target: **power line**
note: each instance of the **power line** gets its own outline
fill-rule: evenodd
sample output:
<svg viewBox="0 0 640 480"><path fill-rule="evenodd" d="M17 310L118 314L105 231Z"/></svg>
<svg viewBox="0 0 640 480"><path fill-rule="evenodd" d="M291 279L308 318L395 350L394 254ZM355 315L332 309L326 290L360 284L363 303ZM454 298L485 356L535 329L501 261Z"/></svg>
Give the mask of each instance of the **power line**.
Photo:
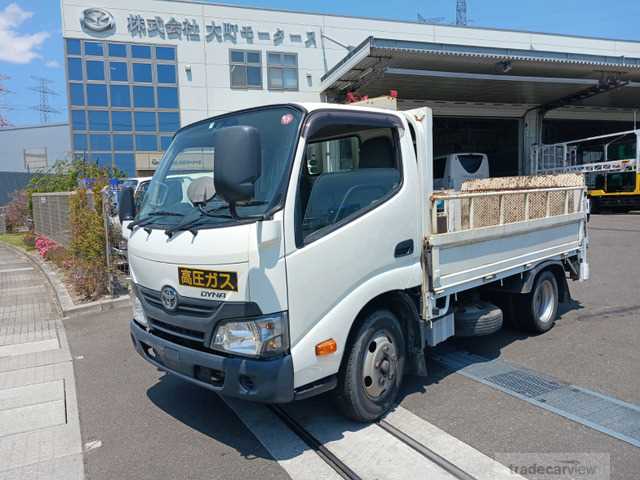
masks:
<svg viewBox="0 0 640 480"><path fill-rule="evenodd" d="M55 82L51 80L43 77L31 76L32 79L37 82L37 86L31 87L29 89L39 94L40 98L39 105L31 107L32 109L40 112L40 117L41 123L45 124L49 122L49 116L52 114L57 114L61 112L49 104L49 96L56 96L59 94L48 86Z"/></svg>

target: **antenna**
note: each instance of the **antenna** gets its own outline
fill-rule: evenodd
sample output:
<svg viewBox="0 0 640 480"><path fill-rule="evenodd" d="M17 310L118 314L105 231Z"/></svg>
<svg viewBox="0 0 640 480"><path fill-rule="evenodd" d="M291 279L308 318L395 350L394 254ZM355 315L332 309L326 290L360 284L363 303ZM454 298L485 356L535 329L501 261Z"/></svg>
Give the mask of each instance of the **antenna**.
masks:
<svg viewBox="0 0 640 480"><path fill-rule="evenodd" d="M456 25L466 26L468 22L467 15L467 4L466 0L457 0L456 11Z"/></svg>
<svg viewBox="0 0 640 480"><path fill-rule="evenodd" d="M37 86L28 88L33 91L40 94L40 100L39 105L31 107L32 109L40 112L40 119L42 123L48 123L50 114L57 114L61 112L58 109L51 107L49 101L49 96L57 96L58 94L56 91L49 88L49 84L55 83L49 79L43 77L31 76L32 79L37 82Z"/></svg>
<svg viewBox="0 0 640 480"><path fill-rule="evenodd" d="M0 104L0 128L5 128L11 126L11 125L7 118L3 114L2 116L2 111L7 111L11 109L2 101ZM11 92L7 89L0 83L0 97L6 95ZM11 77L0 74L0 82L7 80Z"/></svg>

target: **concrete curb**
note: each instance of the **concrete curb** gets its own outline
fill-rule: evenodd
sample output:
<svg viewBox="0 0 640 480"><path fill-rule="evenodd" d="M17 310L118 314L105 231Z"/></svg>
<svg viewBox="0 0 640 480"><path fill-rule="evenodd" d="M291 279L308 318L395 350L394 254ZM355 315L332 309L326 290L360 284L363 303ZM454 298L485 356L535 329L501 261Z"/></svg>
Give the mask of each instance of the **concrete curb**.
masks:
<svg viewBox="0 0 640 480"><path fill-rule="evenodd" d="M79 304L74 303L65 285L55 272L38 256L9 244L5 242L0 242L8 248L18 253L23 254L37 267L43 272L55 294L55 302L62 316L67 318L74 317L88 313L98 313L130 305L130 300L129 295L122 295L117 297Z"/></svg>

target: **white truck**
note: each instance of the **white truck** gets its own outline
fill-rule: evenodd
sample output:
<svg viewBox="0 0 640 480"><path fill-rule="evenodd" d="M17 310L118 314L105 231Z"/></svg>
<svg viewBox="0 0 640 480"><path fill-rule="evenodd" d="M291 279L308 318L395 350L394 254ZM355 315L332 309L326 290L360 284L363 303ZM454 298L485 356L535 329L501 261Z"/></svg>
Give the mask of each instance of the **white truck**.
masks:
<svg viewBox="0 0 640 480"><path fill-rule="evenodd" d="M282 104L237 111L195 123L178 131L166 152L137 213L131 190L122 190L120 216L129 223L128 249L134 310L130 328L135 350L154 366L218 393L262 402L283 403L333 390L344 413L353 419L372 422L394 406L404 373L426 374L424 350L456 334L483 335L501 328L503 312L523 328L542 333L553 326L559 302L568 297L567 278L582 280L588 276L584 182L561 184L552 177L499 179L462 191L433 193L432 114L427 108L401 112L330 104Z"/></svg>

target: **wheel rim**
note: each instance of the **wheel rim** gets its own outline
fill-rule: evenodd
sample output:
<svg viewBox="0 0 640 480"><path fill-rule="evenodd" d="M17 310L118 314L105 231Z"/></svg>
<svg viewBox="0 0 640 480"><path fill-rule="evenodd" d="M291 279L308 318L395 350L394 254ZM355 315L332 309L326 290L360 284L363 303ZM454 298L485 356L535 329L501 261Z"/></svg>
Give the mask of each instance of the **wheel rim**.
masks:
<svg viewBox="0 0 640 480"><path fill-rule="evenodd" d="M543 280L536 290L534 297L534 311L537 319L543 323L547 323L553 320L553 314L555 306L555 290L551 280Z"/></svg>
<svg viewBox="0 0 640 480"><path fill-rule="evenodd" d="M367 346L363 364L362 382L367 395L373 399L377 399L383 396L393 385L396 379L397 375L398 362L397 351L391 336L388 332L382 330L373 335Z"/></svg>

